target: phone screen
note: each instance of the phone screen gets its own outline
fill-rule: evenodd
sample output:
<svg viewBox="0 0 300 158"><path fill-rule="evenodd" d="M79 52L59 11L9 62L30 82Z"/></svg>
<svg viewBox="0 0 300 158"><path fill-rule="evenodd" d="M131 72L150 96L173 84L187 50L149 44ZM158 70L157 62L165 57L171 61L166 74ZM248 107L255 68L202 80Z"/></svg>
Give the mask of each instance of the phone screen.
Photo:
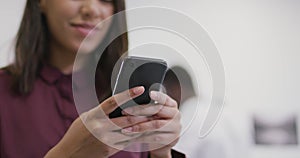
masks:
<svg viewBox="0 0 300 158"><path fill-rule="evenodd" d="M133 57L131 56L124 59L121 65L120 71L119 71L114 89L112 94L116 94L137 86L144 86L145 90L143 94L132 100L122 105L116 110L110 114L111 118L120 116L122 109L132 106L139 105L148 104L153 102L149 96L149 92L153 90L156 91L160 91L162 83L164 79L167 69L167 64L164 60L158 59L139 57Z"/></svg>

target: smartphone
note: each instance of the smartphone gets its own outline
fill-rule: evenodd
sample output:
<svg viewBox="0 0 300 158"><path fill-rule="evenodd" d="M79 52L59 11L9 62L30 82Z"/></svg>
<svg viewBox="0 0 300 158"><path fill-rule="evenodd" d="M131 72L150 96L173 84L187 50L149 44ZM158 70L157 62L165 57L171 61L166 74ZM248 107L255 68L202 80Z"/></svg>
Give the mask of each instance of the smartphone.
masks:
<svg viewBox="0 0 300 158"><path fill-rule="evenodd" d="M109 114L109 118L113 118L122 116L121 110L132 106L148 104L155 102L150 98L149 93L151 91L161 91L161 86L165 77L167 70L167 64L165 60L160 59L140 57L132 56L127 56L122 62L117 77L113 91L113 95L138 86L144 86L145 90L143 94L127 102L116 109L116 110Z"/></svg>

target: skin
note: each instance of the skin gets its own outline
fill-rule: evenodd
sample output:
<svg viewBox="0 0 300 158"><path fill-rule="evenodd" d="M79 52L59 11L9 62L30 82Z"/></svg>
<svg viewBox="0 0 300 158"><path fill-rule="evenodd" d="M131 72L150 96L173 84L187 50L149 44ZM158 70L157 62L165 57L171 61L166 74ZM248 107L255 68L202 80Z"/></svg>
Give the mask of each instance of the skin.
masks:
<svg viewBox="0 0 300 158"><path fill-rule="evenodd" d="M106 34L110 26L110 21L105 21L103 20L113 15L114 9L112 3L108 1L92 0L41 0L40 5L42 13L46 16L46 19L50 33L50 52L50 63L62 70L64 73L69 74L72 72L73 64L77 52L82 42L86 36L82 34L72 26L80 24L87 24L96 25L101 22L105 22L99 25L95 28L93 33L89 35L86 41L81 49L82 53L87 54L93 50L102 40Z"/></svg>
<svg viewBox="0 0 300 158"><path fill-rule="evenodd" d="M171 149L176 143L181 129L180 120L180 115L177 107L177 103L170 97L165 94L158 92L151 92L151 98L157 101L158 105L149 106L145 105L143 108L135 107L127 110L134 112L128 113L124 112L125 116L112 119L108 119L108 114L118 107L121 104L144 93L144 87L137 87L113 96L107 99L93 109L84 113L74 121L60 142L55 146L46 154L46 158L52 158L60 157L64 158L75 157L93 157L107 157L126 147L130 142L146 142L150 144L150 147L157 149L150 152L152 158L171 157ZM80 23L91 23L96 24L113 15L113 6L111 2L95 0L41 0L40 3L41 10L46 18L50 33L50 38L49 42L50 50L50 63L66 74L72 73L72 69L78 48L85 37L80 31L76 30L72 25ZM95 48L98 43L100 43L110 27L110 20L99 26L98 31L90 35L83 49L83 55L90 55L87 53Z"/></svg>

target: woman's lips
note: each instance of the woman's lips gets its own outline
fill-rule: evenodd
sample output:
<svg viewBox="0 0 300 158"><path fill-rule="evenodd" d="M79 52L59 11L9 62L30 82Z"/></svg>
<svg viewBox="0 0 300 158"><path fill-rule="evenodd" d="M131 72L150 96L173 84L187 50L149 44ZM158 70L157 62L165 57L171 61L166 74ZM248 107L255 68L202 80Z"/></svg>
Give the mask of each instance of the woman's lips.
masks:
<svg viewBox="0 0 300 158"><path fill-rule="evenodd" d="M83 36L87 36L88 34L92 34L96 33L97 30L98 32L98 28L95 28L96 25L86 24L71 24L71 25L75 30L77 32L81 35Z"/></svg>

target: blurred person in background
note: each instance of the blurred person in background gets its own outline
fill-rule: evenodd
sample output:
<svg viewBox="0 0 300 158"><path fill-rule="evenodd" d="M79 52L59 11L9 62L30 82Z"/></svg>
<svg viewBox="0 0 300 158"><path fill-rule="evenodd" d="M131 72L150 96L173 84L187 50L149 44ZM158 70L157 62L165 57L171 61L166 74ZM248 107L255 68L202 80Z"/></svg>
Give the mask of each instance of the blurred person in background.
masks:
<svg viewBox="0 0 300 158"><path fill-rule="evenodd" d="M223 113L221 118L211 133L207 136L203 138L200 137L200 131L209 107L201 101L201 94L197 95L193 81L191 76L187 70L181 66L172 66L166 78L165 85L168 93L172 92L173 98L178 98L182 99L177 101L181 103L180 104L179 109L181 113L181 118L182 130L180 138L178 143L174 147L174 149L183 153L188 157L193 158L240 158L240 152L235 149L241 149L241 144L238 137L240 137L236 133L236 129L232 129L232 124L230 123L228 115Z"/></svg>

